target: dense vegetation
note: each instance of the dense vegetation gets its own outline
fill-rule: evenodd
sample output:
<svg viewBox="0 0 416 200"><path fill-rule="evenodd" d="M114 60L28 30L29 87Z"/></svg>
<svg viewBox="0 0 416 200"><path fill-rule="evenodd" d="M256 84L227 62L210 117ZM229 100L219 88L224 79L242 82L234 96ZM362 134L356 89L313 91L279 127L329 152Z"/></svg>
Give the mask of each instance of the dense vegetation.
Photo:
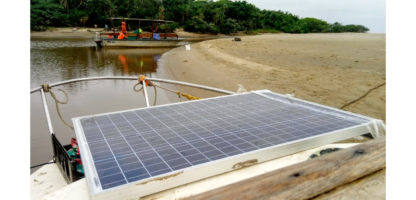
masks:
<svg viewBox="0 0 416 200"><path fill-rule="evenodd" d="M261 10L253 5L244 1L219 0L215 2L211 0L30 0L31 5L30 9L31 27L32 30L44 30L48 27L54 27L83 26L92 27L96 24L99 27L104 27L104 24L110 24L108 17L121 17L172 20L176 22L170 25L171 30L182 26L186 31L208 33L223 33L227 34L239 31L245 31L246 33L269 32L301 33L344 32L366 32L370 30L366 27L361 25L343 25L337 22L330 24L325 21L313 18L301 18L288 12L268 10ZM131 24L130 29L136 28L134 24ZM166 27L161 27L162 31Z"/></svg>

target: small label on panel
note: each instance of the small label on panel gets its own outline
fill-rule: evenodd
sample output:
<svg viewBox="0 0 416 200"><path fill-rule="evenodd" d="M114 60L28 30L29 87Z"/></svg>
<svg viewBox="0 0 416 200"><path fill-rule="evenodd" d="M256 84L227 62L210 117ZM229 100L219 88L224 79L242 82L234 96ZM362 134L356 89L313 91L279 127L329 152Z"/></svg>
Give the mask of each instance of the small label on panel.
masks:
<svg viewBox="0 0 416 200"><path fill-rule="evenodd" d="M253 160L248 160L244 162L240 162L235 164L235 165L232 166L232 169L239 169L247 167L254 165L258 163L258 160L256 159L251 159Z"/></svg>
<svg viewBox="0 0 416 200"><path fill-rule="evenodd" d="M94 177L94 181L97 187L99 186L99 183L98 178Z"/></svg>

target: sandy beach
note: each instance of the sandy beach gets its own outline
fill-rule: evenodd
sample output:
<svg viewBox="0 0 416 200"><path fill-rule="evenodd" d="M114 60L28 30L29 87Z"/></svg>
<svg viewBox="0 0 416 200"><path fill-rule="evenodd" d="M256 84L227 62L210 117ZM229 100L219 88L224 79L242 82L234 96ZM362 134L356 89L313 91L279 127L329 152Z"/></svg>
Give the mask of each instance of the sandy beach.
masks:
<svg viewBox="0 0 416 200"><path fill-rule="evenodd" d="M188 51L183 47L176 48L163 55L158 67L164 67L168 70L172 79L210 86L237 92L238 84L243 85L248 91L266 89L283 94L293 94L298 98L337 108L341 107L365 95L369 90L376 88L360 100L344 108L344 110L368 116L386 121L386 86L381 84L386 83L386 34L356 33L343 33L341 34L273 34L253 36L241 36L241 42L233 41L229 38L210 40L192 44ZM202 98L216 95L217 94L189 88L180 88L180 90Z"/></svg>
<svg viewBox="0 0 416 200"><path fill-rule="evenodd" d="M364 115L386 121L386 34L356 33L328 34L266 34L254 36L238 34L242 41L233 41L233 36L189 33L179 30L178 37L186 37L191 43L191 50L186 50L185 46L180 46L164 53L158 63L158 77L210 86L236 92L240 83L247 91L267 89L282 94L293 94L297 98ZM376 198L385 199L385 169L374 174L315 198L317 199L342 198L351 196L366 199ZM71 28L56 28L52 31L38 32L31 32L31 37L58 38L91 38L102 29L81 28L74 32ZM186 87L169 87L197 97L205 98L222 95L217 93ZM340 142L363 142L369 138L361 139L354 138ZM168 94L173 102L178 102L176 94ZM206 40L201 42L195 41Z"/></svg>
<svg viewBox="0 0 416 200"><path fill-rule="evenodd" d="M237 84L243 85L248 91L266 89L283 94L293 94L298 98L337 108L340 108L364 95L370 90L374 88L366 97L342 109L352 112L361 114L386 121L386 86L376 87L386 83L386 34L363 33L317 34L268 34L253 36L246 36L238 34L242 42L233 41L233 36L190 33L179 29L175 33L191 42L206 40L206 41L191 44L191 50L187 51L183 45L164 54L158 65L169 72L161 77L215 87L232 91L237 91ZM69 28L54 28L50 31L40 32L31 32L31 37L38 37L93 38L96 32L102 32L104 28L78 28L77 32ZM182 92L203 98L220 95L215 93L189 88L179 88Z"/></svg>
<svg viewBox="0 0 416 200"><path fill-rule="evenodd" d="M104 30L101 28L96 28L98 29L92 28L83 28L79 27L75 32L72 27L67 27L65 28L52 28L48 30L42 32L38 31L31 31L30 33L30 37L39 38L91 38L95 36L95 32L99 32Z"/></svg>

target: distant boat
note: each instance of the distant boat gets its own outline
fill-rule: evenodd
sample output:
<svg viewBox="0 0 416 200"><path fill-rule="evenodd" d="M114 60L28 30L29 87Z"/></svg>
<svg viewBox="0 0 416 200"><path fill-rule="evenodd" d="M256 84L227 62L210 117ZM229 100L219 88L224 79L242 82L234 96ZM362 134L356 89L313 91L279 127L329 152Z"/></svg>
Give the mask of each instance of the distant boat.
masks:
<svg viewBox="0 0 416 200"><path fill-rule="evenodd" d="M165 28L167 23L172 23L173 21L160 20L156 19L150 19L128 18L109 18L112 22L113 20L132 21L137 21L140 29L140 22L143 21L152 23L151 28L152 32L141 33L135 32L129 32L122 28L122 31L116 33L116 30L113 26L112 33L96 33L94 40L98 48L109 47L129 47L144 48L167 47L173 47L175 46L186 38L179 38L176 33L167 33L166 28L164 33L157 33L158 24L163 23L165 24Z"/></svg>

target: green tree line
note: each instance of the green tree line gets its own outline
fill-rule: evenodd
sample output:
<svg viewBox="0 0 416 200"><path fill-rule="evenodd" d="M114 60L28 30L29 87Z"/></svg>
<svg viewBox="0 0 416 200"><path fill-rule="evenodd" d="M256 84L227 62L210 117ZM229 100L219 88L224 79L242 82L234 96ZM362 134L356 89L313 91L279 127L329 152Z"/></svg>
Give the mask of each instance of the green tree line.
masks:
<svg viewBox="0 0 416 200"><path fill-rule="evenodd" d="M219 0L214 2L213 0L30 0L30 24L32 30L44 30L48 27L64 27L81 26L93 27L95 24L102 28L106 24L110 24L108 17L115 17L157 19L163 19L175 21L176 22L169 25L171 30L182 26L186 31L216 34L221 33L228 34L243 30L247 33L254 33L259 31L268 32L303 33L329 33L352 32L366 32L370 30L362 25L353 25L355 24L343 25L338 22L331 24L322 20L308 17L300 19L297 15L292 14L288 12L269 10L262 10L251 4L244 1ZM160 30L166 28L162 26Z"/></svg>

